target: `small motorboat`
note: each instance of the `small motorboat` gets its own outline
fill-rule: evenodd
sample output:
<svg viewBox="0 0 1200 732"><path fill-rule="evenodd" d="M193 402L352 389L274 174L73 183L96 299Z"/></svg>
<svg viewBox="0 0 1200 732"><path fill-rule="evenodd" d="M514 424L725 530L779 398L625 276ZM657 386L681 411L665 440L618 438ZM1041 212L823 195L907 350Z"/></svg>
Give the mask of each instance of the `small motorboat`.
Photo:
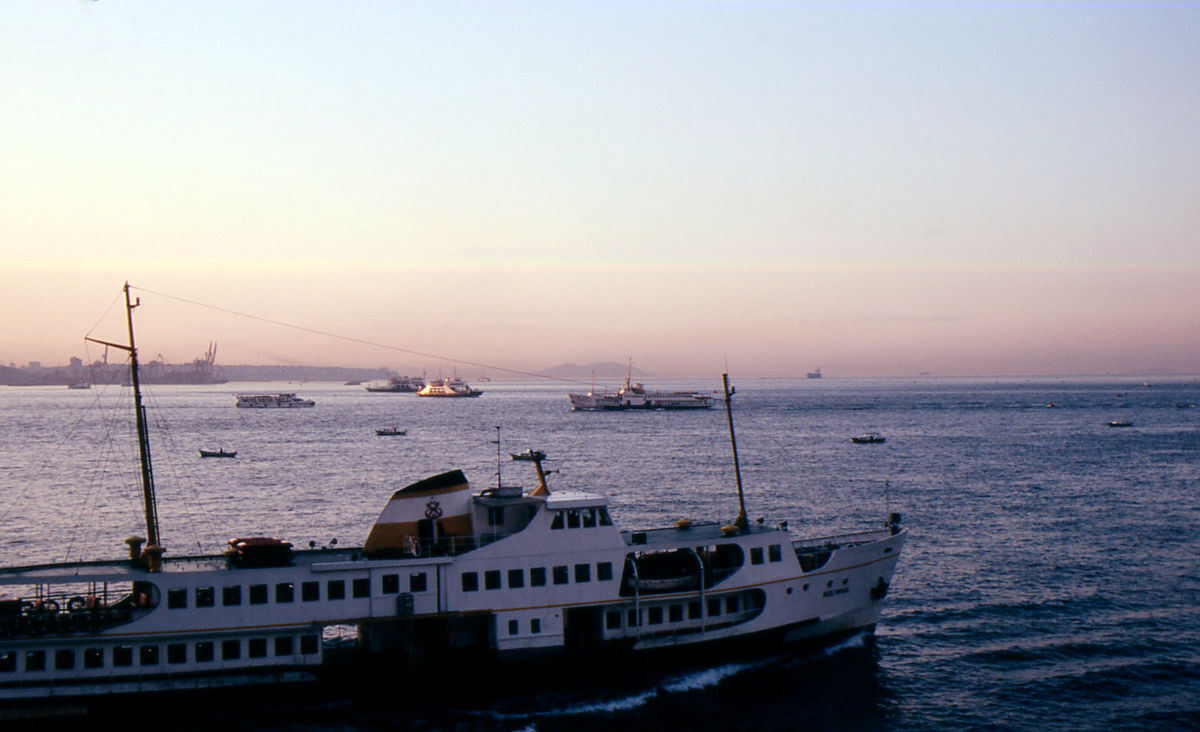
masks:
<svg viewBox="0 0 1200 732"><path fill-rule="evenodd" d="M868 432L851 438L851 442L858 444L876 444L885 442L887 439L877 432Z"/></svg>
<svg viewBox="0 0 1200 732"><path fill-rule="evenodd" d="M214 457L221 458L231 458L236 457L237 453L236 451L227 452L222 447L216 451L206 450L200 449L199 452L202 458Z"/></svg>
<svg viewBox="0 0 1200 732"><path fill-rule="evenodd" d="M375 430L376 436L403 436L406 434L406 430L402 430L395 428L380 428Z"/></svg>
<svg viewBox="0 0 1200 732"><path fill-rule="evenodd" d="M1114 420L1107 423L1109 427L1128 427L1133 426L1133 422L1129 421Z"/></svg>

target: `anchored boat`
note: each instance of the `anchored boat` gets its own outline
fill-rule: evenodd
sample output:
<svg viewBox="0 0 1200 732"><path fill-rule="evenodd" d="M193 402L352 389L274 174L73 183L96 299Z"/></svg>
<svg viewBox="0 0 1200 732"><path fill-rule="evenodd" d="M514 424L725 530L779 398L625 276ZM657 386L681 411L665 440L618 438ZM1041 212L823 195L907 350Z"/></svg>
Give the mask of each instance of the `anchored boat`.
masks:
<svg viewBox="0 0 1200 732"><path fill-rule="evenodd" d="M171 557L159 534L147 425L140 392L129 285L125 286L129 344L105 344L129 352L141 465L146 537L130 537L124 560L0 567L0 705L90 703L88 699L120 699L124 695L312 682L334 667L338 679L370 667L394 689L425 679L424 666L450 663L453 674L537 657L600 667L599 659L662 656L697 648L718 659L725 650L799 642L823 643L876 625L907 533L893 513L876 530L794 539L785 523L751 525L746 519L727 377L724 391L741 509L733 522L680 522L664 528L631 531L618 528L605 497L591 492L550 490L541 450L512 455L536 470L536 488L499 485L476 493L461 470L451 470L413 483L392 494L360 547L295 548L286 540L263 536L232 539L221 554ZM323 639L323 630L349 627L355 631L352 664Z"/></svg>

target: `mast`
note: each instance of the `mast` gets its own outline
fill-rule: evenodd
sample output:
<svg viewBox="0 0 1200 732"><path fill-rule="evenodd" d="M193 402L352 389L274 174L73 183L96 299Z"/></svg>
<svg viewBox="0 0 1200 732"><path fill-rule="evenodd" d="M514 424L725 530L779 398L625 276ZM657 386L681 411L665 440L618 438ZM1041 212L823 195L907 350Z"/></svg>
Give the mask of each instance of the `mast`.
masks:
<svg viewBox="0 0 1200 732"><path fill-rule="evenodd" d="M139 372L132 315L133 309L140 305L140 298L132 302L130 298L130 286L127 281L124 286L129 341L128 345L107 342L89 337L84 338L89 341L123 350L130 354L131 374L131 384L133 391L143 493L143 499L147 538L147 552L151 552L151 547L160 551L158 521L147 424L140 391Z"/></svg>
<svg viewBox="0 0 1200 732"><path fill-rule="evenodd" d="M727 373L722 373L726 410L732 449L739 503L739 513L732 525L742 532L748 529L748 522L745 509L743 488L738 457L731 403L731 398L736 390L730 387Z"/></svg>

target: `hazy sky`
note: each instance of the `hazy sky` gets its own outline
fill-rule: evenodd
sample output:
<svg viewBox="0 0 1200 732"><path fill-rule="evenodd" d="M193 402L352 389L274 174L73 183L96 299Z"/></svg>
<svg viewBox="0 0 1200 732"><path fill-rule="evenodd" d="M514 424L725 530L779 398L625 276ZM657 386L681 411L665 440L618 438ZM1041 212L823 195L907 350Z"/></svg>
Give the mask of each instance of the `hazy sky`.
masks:
<svg viewBox="0 0 1200 732"><path fill-rule="evenodd" d="M140 288L139 346L172 362L189 361L217 340L220 362L452 368L455 364L274 327L183 303L178 298L423 353L533 371L564 361L626 360L657 374L768 376L800 374L819 366L829 375L1136 373L1160 369L1200 373L1200 2L324 2L8 0L0 4L0 362L59 364L85 352L81 336L120 337L118 310L106 312L126 280Z"/></svg>

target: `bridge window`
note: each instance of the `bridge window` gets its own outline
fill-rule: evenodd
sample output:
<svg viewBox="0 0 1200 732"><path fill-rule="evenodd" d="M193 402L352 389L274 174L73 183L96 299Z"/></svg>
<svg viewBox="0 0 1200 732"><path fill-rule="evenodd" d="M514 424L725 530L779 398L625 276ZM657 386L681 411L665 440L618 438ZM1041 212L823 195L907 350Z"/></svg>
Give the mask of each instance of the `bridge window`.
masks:
<svg viewBox="0 0 1200 732"><path fill-rule="evenodd" d="M248 658L263 658L267 656L267 643L266 638L251 638L248 642Z"/></svg>
<svg viewBox="0 0 1200 732"><path fill-rule="evenodd" d="M212 607L215 603L215 595L214 588L210 587L198 587L195 591L195 601L196 607Z"/></svg>
<svg viewBox="0 0 1200 732"><path fill-rule="evenodd" d="M27 672L32 671L42 671L46 670L46 655L44 650L32 650L26 652L25 659L25 669Z"/></svg>
<svg viewBox="0 0 1200 732"><path fill-rule="evenodd" d="M425 573L412 573L410 576L410 592L422 592L427 591L427 582Z"/></svg>
<svg viewBox="0 0 1200 732"><path fill-rule="evenodd" d="M184 587L168 590L168 608L175 609L187 608L187 591Z"/></svg>
<svg viewBox="0 0 1200 732"><path fill-rule="evenodd" d="M567 509L567 525L568 529L580 528L581 524L581 520L580 511L576 509Z"/></svg>
<svg viewBox="0 0 1200 732"><path fill-rule="evenodd" d="M778 562L782 560L782 552L781 545L769 545L768 550L768 558L770 562Z"/></svg>
<svg viewBox="0 0 1200 732"><path fill-rule="evenodd" d="M260 604L266 604L268 601L268 589L266 584L258 584L249 586L249 601L251 605Z"/></svg>
<svg viewBox="0 0 1200 732"><path fill-rule="evenodd" d="M764 563L764 553L762 547L752 547L750 550L750 556L752 565L760 565Z"/></svg>
<svg viewBox="0 0 1200 732"><path fill-rule="evenodd" d="M602 507L597 509L598 520L599 526L611 526L613 525L606 508Z"/></svg>
<svg viewBox="0 0 1200 732"><path fill-rule="evenodd" d="M241 586L225 586L222 592L222 601L224 606L235 606L240 605L242 601L241 590Z"/></svg>
<svg viewBox="0 0 1200 732"><path fill-rule="evenodd" d="M565 525L563 513L562 511L555 511L553 517L551 525L551 529L563 529Z"/></svg>
<svg viewBox="0 0 1200 732"><path fill-rule="evenodd" d="M301 584L301 598L303 602L310 602L319 601L320 597L320 586L318 581L306 581Z"/></svg>
<svg viewBox="0 0 1200 732"><path fill-rule="evenodd" d="M358 578L352 580L352 592L354 598L366 598L370 596L370 586L368 578Z"/></svg>
<svg viewBox="0 0 1200 732"><path fill-rule="evenodd" d="M476 572L466 572L461 575L462 590L465 592L476 591L479 589L478 576Z"/></svg>
<svg viewBox="0 0 1200 732"><path fill-rule="evenodd" d="M501 588L501 572L498 570L487 570L484 574L485 588L488 590L495 590Z"/></svg>
<svg viewBox="0 0 1200 732"><path fill-rule="evenodd" d="M275 601L278 603L290 603L294 601L294 583L276 583Z"/></svg>
<svg viewBox="0 0 1200 732"><path fill-rule="evenodd" d="M326 587L326 595L328 600L343 600L346 596L345 584L344 580L328 580Z"/></svg>
<svg viewBox="0 0 1200 732"><path fill-rule="evenodd" d="M195 661L200 662L212 662L214 659L214 644L210 641L202 641L196 643L194 647Z"/></svg>
<svg viewBox="0 0 1200 732"><path fill-rule="evenodd" d="M597 524L597 519L595 509L591 508L586 508L582 510L582 524L583 528L594 528Z"/></svg>
<svg viewBox="0 0 1200 732"><path fill-rule="evenodd" d="M524 587L524 570L519 568L508 570L508 586L511 588L520 588Z"/></svg>
<svg viewBox="0 0 1200 732"><path fill-rule="evenodd" d="M400 590L399 574L388 574L382 576L381 587L381 592L384 594L398 594Z"/></svg>

